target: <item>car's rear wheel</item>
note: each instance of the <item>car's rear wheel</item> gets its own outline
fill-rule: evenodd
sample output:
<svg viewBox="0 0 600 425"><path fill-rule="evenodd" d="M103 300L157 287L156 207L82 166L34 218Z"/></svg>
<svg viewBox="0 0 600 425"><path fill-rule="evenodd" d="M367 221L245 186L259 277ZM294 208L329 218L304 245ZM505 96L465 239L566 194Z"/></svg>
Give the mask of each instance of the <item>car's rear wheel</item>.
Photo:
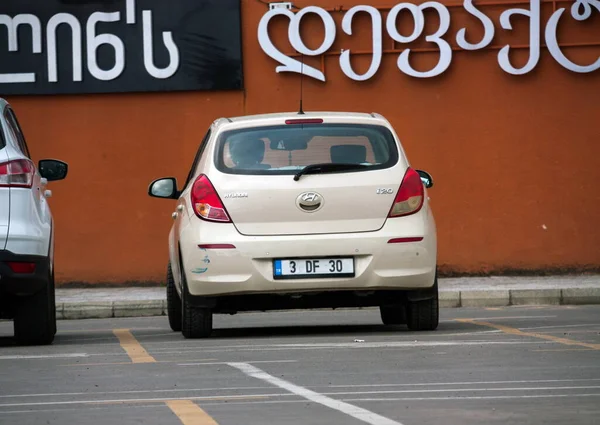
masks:
<svg viewBox="0 0 600 425"><path fill-rule="evenodd" d="M406 323L406 310L401 306L380 306L380 313L382 321L385 325L400 325Z"/></svg>
<svg viewBox="0 0 600 425"><path fill-rule="evenodd" d="M170 327L174 331L178 332L182 330L182 301L176 289L170 261L167 268L167 280L166 284L167 300L167 313Z"/></svg>
<svg viewBox="0 0 600 425"><path fill-rule="evenodd" d="M185 338L208 338L212 332L213 317L211 309L202 307L196 307L190 304L190 296L187 285L185 274L182 270L181 276L182 282L182 333Z"/></svg>
<svg viewBox="0 0 600 425"><path fill-rule="evenodd" d="M56 331L56 308L54 292L54 281L50 275L47 284L43 290L31 296L19 298L16 312L14 320L14 328L15 338L19 344L26 345L47 345L53 342Z"/></svg>
<svg viewBox="0 0 600 425"><path fill-rule="evenodd" d="M410 330L419 331L431 331L437 329L439 322L439 305L438 292L437 275L432 290L432 299L413 301L409 301L407 307L407 325Z"/></svg>

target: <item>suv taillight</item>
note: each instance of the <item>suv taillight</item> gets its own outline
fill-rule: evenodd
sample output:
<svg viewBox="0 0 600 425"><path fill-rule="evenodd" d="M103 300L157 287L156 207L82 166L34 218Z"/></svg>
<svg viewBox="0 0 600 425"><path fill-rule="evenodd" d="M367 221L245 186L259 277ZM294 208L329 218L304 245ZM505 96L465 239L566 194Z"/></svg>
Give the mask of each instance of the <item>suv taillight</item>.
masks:
<svg viewBox="0 0 600 425"><path fill-rule="evenodd" d="M15 160L4 163L0 163L0 187L17 187L30 188L32 187L33 179L35 172L33 164L30 160L20 159L19 160Z"/></svg>
<svg viewBox="0 0 600 425"><path fill-rule="evenodd" d="M221 222L227 223L231 221L223 204L212 184L206 175L200 175L194 182L191 192L191 198L192 206L196 215L200 218L208 221Z"/></svg>
<svg viewBox="0 0 600 425"><path fill-rule="evenodd" d="M388 217L397 217L410 215L419 211L422 207L424 199L424 187L419 174L411 168L408 168L397 194L393 205Z"/></svg>

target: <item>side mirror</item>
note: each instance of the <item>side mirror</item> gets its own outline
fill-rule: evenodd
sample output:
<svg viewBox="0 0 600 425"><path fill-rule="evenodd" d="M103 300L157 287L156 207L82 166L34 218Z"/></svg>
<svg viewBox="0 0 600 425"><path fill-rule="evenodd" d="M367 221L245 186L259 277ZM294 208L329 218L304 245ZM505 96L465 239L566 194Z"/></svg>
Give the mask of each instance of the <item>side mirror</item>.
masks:
<svg viewBox="0 0 600 425"><path fill-rule="evenodd" d="M179 195L177 188L177 179L170 177L168 178L164 178L158 179L152 182L149 187L148 192L149 196L153 197L169 199L177 199Z"/></svg>
<svg viewBox="0 0 600 425"><path fill-rule="evenodd" d="M46 159L44 160L40 160L38 164L38 169L41 176L49 181L53 181L62 180L66 178L68 171L68 165L64 162L57 160Z"/></svg>
<svg viewBox="0 0 600 425"><path fill-rule="evenodd" d="M416 170L420 176L422 181L426 188L429 188L433 187L434 183L431 175L428 173L424 171L420 170Z"/></svg>

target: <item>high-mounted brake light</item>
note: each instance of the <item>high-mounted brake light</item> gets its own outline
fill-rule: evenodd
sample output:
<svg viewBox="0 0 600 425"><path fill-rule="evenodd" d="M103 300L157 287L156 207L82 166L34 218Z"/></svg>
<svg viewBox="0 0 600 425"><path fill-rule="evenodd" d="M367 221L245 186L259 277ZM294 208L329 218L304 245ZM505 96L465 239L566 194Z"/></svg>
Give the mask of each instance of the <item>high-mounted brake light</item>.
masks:
<svg viewBox="0 0 600 425"><path fill-rule="evenodd" d="M195 181L191 191L191 200L194 211L199 218L209 221L227 223L231 221L225 208L222 202L212 184L206 175L200 175Z"/></svg>
<svg viewBox="0 0 600 425"><path fill-rule="evenodd" d="M296 124L296 125L305 124L319 124L323 123L323 119L289 119L285 121L286 126L287 125L291 125Z"/></svg>
<svg viewBox="0 0 600 425"><path fill-rule="evenodd" d="M410 215L419 211L422 207L424 200L424 187L419 174L410 167L406 172L391 209L389 215L390 218Z"/></svg>
<svg viewBox="0 0 600 425"><path fill-rule="evenodd" d="M35 171L33 164L31 161L24 159L18 159L20 160L15 160L4 163L0 163L0 187L14 187L31 188Z"/></svg>

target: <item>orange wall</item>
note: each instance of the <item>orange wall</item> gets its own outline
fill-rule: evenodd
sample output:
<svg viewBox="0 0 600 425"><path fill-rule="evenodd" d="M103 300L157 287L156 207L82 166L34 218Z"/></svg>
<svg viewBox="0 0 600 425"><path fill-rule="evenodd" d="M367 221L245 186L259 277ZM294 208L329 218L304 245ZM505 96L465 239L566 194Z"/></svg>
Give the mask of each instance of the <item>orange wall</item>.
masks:
<svg viewBox="0 0 600 425"><path fill-rule="evenodd" d="M496 48L475 52L455 51L450 69L440 77L419 80L402 74L396 66L397 54L386 54L377 76L364 83L353 82L340 71L337 55L325 57L326 83L305 78L305 109L318 110L376 111L386 116L397 129L413 166L431 171L437 184L430 192L438 224L439 262L445 272L477 273L513 270L546 271L600 268L600 123L600 71L580 75L562 68L544 48L537 69L524 76L512 76L499 69ZM243 35L245 92L211 92L8 98L19 116L35 159L54 156L70 163L70 175L66 181L51 184L54 195L51 201L56 223L56 266L58 282L142 282L163 280L167 258L167 238L173 203L147 197L147 185L153 178L170 175L184 179L200 141L210 123L217 117L297 109L299 75L275 74L276 63L261 52L256 35L258 23L267 8L258 1L243 1ZM600 45L599 14L586 23L561 23L561 39L577 42L593 40ZM340 36L331 51L339 51L339 46L369 49L371 32L368 19L358 19L354 37ZM501 30L496 17L506 6L485 11L494 17L498 34L493 44L527 43L528 25L520 20L513 35ZM466 24L475 42L480 35L479 25L457 9L452 9L453 23L449 35ZM567 48L567 55L580 64L592 63L600 54L600 47ZM322 39L322 26L308 18L302 30L308 45L315 48ZM290 52L284 19L273 20L272 37L283 51ZM414 53L415 68L426 69L437 62L436 53ZM339 6L340 1L296 1L297 5ZM519 50L514 57L515 64L525 64L528 50ZM357 71L369 67L369 55L356 60ZM379 6L379 0L359 2L344 1L345 8L361 3ZM427 34L435 30L436 18L428 17ZM306 61L320 67L319 59ZM546 22L550 4L544 10Z"/></svg>

